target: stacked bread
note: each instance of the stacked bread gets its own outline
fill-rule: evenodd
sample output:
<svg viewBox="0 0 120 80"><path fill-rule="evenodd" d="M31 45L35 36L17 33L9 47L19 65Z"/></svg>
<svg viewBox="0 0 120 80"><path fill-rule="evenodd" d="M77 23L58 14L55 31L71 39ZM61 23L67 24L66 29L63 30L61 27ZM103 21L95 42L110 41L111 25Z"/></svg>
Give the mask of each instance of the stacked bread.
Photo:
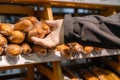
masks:
<svg viewBox="0 0 120 80"><path fill-rule="evenodd" d="M69 43L57 46L56 49L58 51L60 51L62 56L66 58L71 58L72 57L79 56L79 54L85 54L85 55L89 54L93 52L100 52L104 49L102 48L90 46L84 46L76 42L71 42L73 43Z"/></svg>
<svg viewBox="0 0 120 80"><path fill-rule="evenodd" d="M82 68L78 68L81 66L78 64L76 65L75 63L75 65L63 66L62 67L64 68L61 68L65 71L63 73L70 78L76 78L80 80L120 80L119 74L117 74L110 69L106 69L102 67L98 66L100 67L98 67L94 65L95 66L89 66L91 67L86 66L86 68L85 68L85 64L82 64L81 67ZM83 67L82 65L84 65Z"/></svg>
<svg viewBox="0 0 120 80"><path fill-rule="evenodd" d="M0 54L2 55L4 53L11 56L17 56L23 53L24 54L32 53L30 52L32 51L31 44L32 46L34 45L31 39L32 36L37 36L35 37L43 38L48 34L49 34L51 29L50 28L46 23L38 21L36 17L30 16L32 17L26 17L20 18L20 20L14 24L6 23L2 23L1 21L0 26ZM42 51L47 49L45 49L45 48L39 45L35 45L37 46L34 46L33 51L36 52L41 52L39 53L43 54L46 53ZM38 51L37 50L39 49L42 49ZM37 48L38 48L38 49L34 49Z"/></svg>

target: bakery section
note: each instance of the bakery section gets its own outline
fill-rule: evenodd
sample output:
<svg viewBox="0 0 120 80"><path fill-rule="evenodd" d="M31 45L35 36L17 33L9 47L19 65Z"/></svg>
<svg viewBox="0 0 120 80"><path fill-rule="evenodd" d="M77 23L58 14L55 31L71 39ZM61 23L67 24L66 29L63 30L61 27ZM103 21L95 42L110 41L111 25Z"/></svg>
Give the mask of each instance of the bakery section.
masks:
<svg viewBox="0 0 120 80"><path fill-rule="evenodd" d="M114 56L119 55L120 54L120 50L118 49L107 49L90 46L83 46L77 43L71 43L65 44L58 46L53 49L46 48L38 45L35 45L31 40L31 36L35 35L36 36L40 38L44 38L47 35L52 31L54 30L54 28L46 24L45 20L48 20L59 19L63 18L65 14L71 13L74 16L83 16L91 14L95 14L107 16L111 14L115 14L116 12L120 12L119 5L107 5L103 4L91 3L72 1L68 1L42 0L31 0L27 1L23 0L8 0L4 1L0 1L0 14L6 16L13 16L15 15L14 20L11 23L11 20L5 20L1 21L0 26L0 54L1 54L0 58L0 62L1 66L0 65L0 70L14 69L19 68L27 68L26 72L27 74L24 79L27 80L32 80L36 79L34 75L40 75L35 72L40 71L37 73L43 74L49 78L51 80L63 80L63 74L66 69L65 67L69 66L69 64L67 66L61 67L62 63L63 65L64 60L71 64L71 62L76 63L77 60L78 62L79 60L80 64L82 59L89 60L88 58L90 58L90 60L94 58L108 56ZM98 68L90 65L87 69L88 69L88 70L84 71L78 70L82 73L85 73L85 75L80 75L83 79L88 80L90 80L85 76L93 76L93 74L91 74L89 70L92 70L92 71L97 70L101 70L101 68ZM75 72L70 71L70 74L78 73L74 71ZM97 65L94 60L90 61ZM99 66L102 66L102 70L104 71L104 67L101 65ZM114 59L114 57L110 57L110 59ZM105 74L110 71L105 71L106 72ZM69 70L68 71L68 72L67 76L69 74ZM17 17L19 19L15 20ZM76 80L81 80L79 79L75 79ZM74 79L70 79L70 80L74 80ZM102 80L104 79L99 79ZM113 79L116 80L118 79ZM108 58L109 61L109 57Z"/></svg>

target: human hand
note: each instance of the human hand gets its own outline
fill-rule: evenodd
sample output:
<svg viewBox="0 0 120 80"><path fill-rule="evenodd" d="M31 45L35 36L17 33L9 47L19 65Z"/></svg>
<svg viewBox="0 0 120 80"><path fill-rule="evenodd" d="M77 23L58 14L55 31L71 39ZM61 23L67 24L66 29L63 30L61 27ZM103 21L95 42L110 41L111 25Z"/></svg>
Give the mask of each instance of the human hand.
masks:
<svg viewBox="0 0 120 80"><path fill-rule="evenodd" d="M37 44L41 45L45 47L51 48L63 43L64 43L64 32L62 24L63 20L62 19L60 20L54 20L45 22L50 26L53 26L55 30L52 31L49 35L42 39L37 37L34 37L34 36L31 38L35 44Z"/></svg>

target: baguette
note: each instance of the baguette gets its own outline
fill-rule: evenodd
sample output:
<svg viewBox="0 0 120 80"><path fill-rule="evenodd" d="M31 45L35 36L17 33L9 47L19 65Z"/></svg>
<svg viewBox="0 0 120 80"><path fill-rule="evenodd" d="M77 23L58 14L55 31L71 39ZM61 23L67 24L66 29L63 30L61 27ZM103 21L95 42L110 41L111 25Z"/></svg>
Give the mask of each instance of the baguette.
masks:
<svg viewBox="0 0 120 80"><path fill-rule="evenodd" d="M95 67L95 68L92 69L91 72L96 75L99 79L100 80L109 80L109 79L100 69Z"/></svg>
<svg viewBox="0 0 120 80"><path fill-rule="evenodd" d="M70 48L65 44L61 45L60 45L56 47L56 50L61 52L61 55L66 58L70 58L71 56Z"/></svg>
<svg viewBox="0 0 120 80"><path fill-rule="evenodd" d="M117 72L120 72L120 64L117 62L113 60L108 60L104 62L106 63L104 64L106 64L111 67L111 68Z"/></svg>
<svg viewBox="0 0 120 80"><path fill-rule="evenodd" d="M96 76L91 73L87 71L82 74L82 75L85 80L99 80Z"/></svg>
<svg viewBox="0 0 120 80"><path fill-rule="evenodd" d="M109 77L109 80L120 80L120 78L114 73L108 70L104 69L101 68L101 71L105 74L106 74L107 77Z"/></svg>

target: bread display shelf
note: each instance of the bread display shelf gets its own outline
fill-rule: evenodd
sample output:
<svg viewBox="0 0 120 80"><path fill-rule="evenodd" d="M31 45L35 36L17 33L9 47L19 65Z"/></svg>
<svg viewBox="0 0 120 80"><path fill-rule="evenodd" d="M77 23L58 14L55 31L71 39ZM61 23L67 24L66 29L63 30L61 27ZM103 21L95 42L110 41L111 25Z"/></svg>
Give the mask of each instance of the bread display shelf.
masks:
<svg viewBox="0 0 120 80"><path fill-rule="evenodd" d="M65 60L68 58L63 58L60 54L60 52L57 52L53 53L48 53L48 54L44 56L40 55L34 53L26 55L27 54L22 54L20 55L16 58L10 58L6 56L0 56L0 67L9 66L21 65L28 64L44 63L46 62L59 61ZM120 50L108 49L103 49L105 50L102 50L102 52L95 53L97 52L94 53L94 52L90 54L85 55L81 54L79 56L75 57L70 57L72 58L67 60L77 59L90 58L95 57L110 56L115 55L119 55L120 54Z"/></svg>
<svg viewBox="0 0 120 80"><path fill-rule="evenodd" d="M48 56L38 56L37 54L33 53L31 54L26 55L24 54L17 56L19 57L14 58L10 58L6 56L0 56L0 63L1 65L0 66L8 66L21 65L35 63L41 63L54 61L58 61L61 59L59 57L53 54L48 55L50 54L46 55Z"/></svg>
<svg viewBox="0 0 120 80"><path fill-rule="evenodd" d="M98 57L109 56L120 55L120 50L118 49L104 49L100 52L93 52L89 54L80 54L76 56L72 57L69 59L68 60L76 59L80 59L91 58ZM62 57L61 56L59 52L54 54L57 56L59 56L60 60L67 59Z"/></svg>

